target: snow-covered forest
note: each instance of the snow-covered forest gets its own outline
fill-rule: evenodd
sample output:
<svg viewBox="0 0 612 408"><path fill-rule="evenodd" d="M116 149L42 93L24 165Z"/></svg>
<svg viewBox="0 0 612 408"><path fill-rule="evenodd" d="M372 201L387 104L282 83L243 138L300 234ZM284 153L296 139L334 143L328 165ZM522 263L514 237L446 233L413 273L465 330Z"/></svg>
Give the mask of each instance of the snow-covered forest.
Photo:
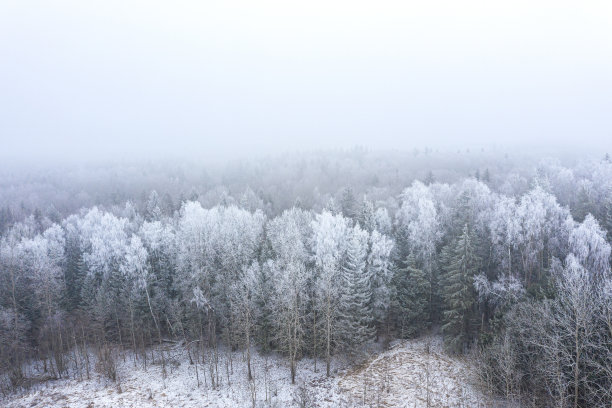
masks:
<svg viewBox="0 0 612 408"><path fill-rule="evenodd" d="M369 388L349 373L383 377L385 361L402 361L402 342L443 338L437 353L439 365L456 358L470 359L475 389L492 399L528 407L609 407L612 403L612 282L610 246L612 235L612 162L607 155L598 158L544 159L513 153L466 149L443 153L429 149L400 153L356 149L345 152L319 152L216 166L143 163L21 170L5 166L0 177L0 396L8 402L47 383L64 379L84 381L96 376L120 387L126 376L120 370L159 370L149 381L172 385L178 353L186 358L190 381L210 391L231 383L235 370L251 392L243 394L245 406L271 406L267 374L268 357L276 362L296 406L325 406L312 376L339 378L339 370L350 370L335 386L355 387L357 397L347 405L381 406L379 394L405 389L389 386L394 371L386 372L385 386ZM444 406L428 392L422 406ZM196 402L210 401L211 394L202 394ZM421 354L431 353L429 342ZM397 400L410 406L418 402Z"/></svg>

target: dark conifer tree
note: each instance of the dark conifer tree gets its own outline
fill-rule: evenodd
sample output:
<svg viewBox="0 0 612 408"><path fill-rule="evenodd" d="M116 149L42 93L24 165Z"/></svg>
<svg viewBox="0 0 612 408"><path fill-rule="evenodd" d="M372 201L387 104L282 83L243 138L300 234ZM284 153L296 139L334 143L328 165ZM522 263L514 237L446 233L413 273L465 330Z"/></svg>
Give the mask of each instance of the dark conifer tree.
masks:
<svg viewBox="0 0 612 408"><path fill-rule="evenodd" d="M465 350L473 338L475 331L475 312L476 296L473 281L474 276L478 275L480 260L476 254L473 245L473 239L468 224L466 224L461 235L455 242L450 257L448 267L443 277L442 295L444 303L443 322L442 330L445 336L446 343L451 351L460 352Z"/></svg>
<svg viewBox="0 0 612 408"><path fill-rule="evenodd" d="M395 311L398 334L403 338L411 337L419 334L426 326L428 319L425 318L430 310L429 304L430 284L427 274L423 270L418 268L414 256L410 255L405 262L405 268L397 269L394 278L394 285L395 291L393 304Z"/></svg>

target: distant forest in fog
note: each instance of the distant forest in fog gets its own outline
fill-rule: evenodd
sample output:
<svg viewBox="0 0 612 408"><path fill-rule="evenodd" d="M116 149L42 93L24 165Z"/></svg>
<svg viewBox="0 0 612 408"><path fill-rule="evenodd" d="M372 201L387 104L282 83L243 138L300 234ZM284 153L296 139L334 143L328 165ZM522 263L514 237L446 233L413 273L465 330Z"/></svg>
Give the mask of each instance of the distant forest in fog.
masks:
<svg viewBox="0 0 612 408"><path fill-rule="evenodd" d="M0 229L35 212L56 221L85 207L97 205L106 207L121 206L128 200L142 211L151 192L155 189L163 203L163 209L169 214L180 208L181 201L198 199L206 208L221 203L238 203L242 200L255 200L248 204L262 210L269 216L276 215L300 201L304 207L319 210L333 197L339 197L343 188L350 187L357 196L367 195L370 200L393 208L398 205L394 202L401 190L413 180L425 180L429 177L438 182L451 183L466 177L489 174L487 184L492 190L511 195L524 193L531 187L538 169L554 172L558 166L571 167L571 179L563 182L588 182L590 170L588 160L578 161L575 156L565 154L563 159L543 159L537 154L515 150L468 148L442 152L438 149L424 148L407 151L375 151L357 147L344 151L327 151L287 154L247 160L229 160L223 164L192 160L100 161L59 164L34 163L0 164Z"/></svg>

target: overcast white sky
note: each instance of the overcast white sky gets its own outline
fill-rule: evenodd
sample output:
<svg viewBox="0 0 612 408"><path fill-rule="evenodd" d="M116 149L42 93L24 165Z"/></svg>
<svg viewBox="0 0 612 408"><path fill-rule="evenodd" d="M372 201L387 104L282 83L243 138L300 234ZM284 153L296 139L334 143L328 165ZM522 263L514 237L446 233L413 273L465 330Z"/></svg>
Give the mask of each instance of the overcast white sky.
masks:
<svg viewBox="0 0 612 408"><path fill-rule="evenodd" d="M42 158L185 155L215 158L307 148L334 148L361 145L379 149L453 145L551 143L609 148L612 144L612 2L608 0L552 1L432 0L412 1L304 0L95 1L89 0L59 1L0 0L0 158Z"/></svg>

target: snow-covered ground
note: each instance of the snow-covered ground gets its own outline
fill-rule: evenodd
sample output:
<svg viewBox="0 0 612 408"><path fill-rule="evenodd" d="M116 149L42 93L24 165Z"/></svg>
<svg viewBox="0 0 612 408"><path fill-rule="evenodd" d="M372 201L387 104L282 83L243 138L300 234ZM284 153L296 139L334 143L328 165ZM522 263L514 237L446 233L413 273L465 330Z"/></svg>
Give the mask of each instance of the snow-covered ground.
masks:
<svg viewBox="0 0 612 408"><path fill-rule="evenodd" d="M65 379L46 382L21 394L0 401L0 405L13 407L252 407L254 399L256 407L287 407L291 406L336 407L362 406L377 407L486 407L499 405L479 391L470 364L462 359L446 355L442 350L440 338L426 337L417 340L397 342L388 350L373 357L359 366L344 366L336 361L332 378L326 378L324 364L320 360L315 373L313 360L305 359L299 362L296 384L291 386L287 362L281 356L273 355L266 357L257 353L252 355L253 383L247 380L245 359L242 352L231 353L231 367L229 354L222 352L219 362L219 384L212 388L207 365L199 365L197 378L196 366L190 363L187 354L182 347L174 347L168 355L168 372L164 380L161 365L149 365L146 370L139 364L134 368L133 356L128 353L119 357L118 370L119 380L115 383L95 373L90 380Z"/></svg>

